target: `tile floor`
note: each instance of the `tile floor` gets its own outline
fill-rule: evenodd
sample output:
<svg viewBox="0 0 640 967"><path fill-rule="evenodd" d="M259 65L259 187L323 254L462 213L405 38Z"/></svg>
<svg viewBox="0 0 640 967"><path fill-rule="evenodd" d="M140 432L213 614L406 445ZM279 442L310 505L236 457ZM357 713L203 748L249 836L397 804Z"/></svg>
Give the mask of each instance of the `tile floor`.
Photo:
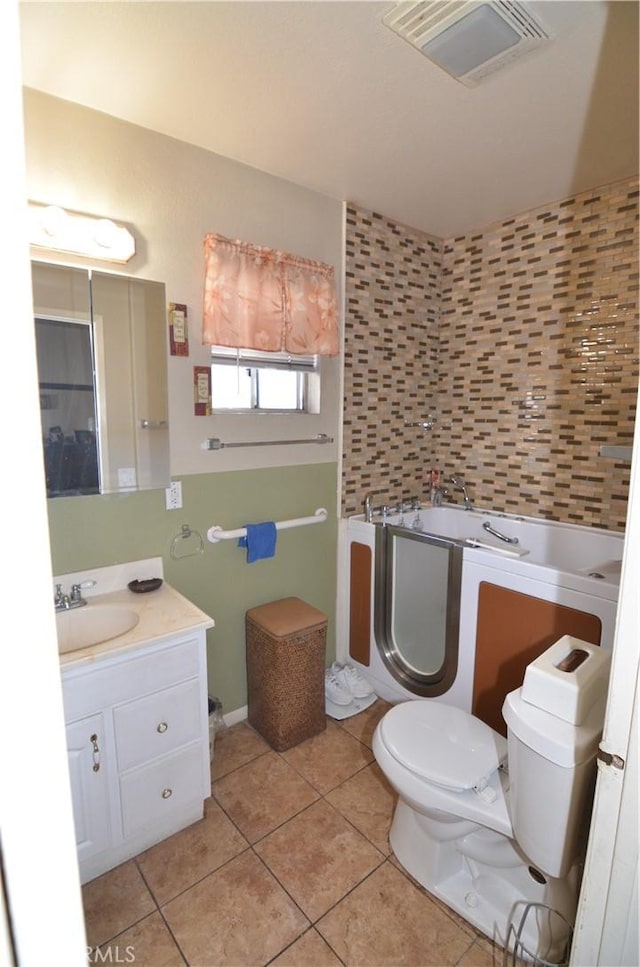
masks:
<svg viewBox="0 0 640 967"><path fill-rule="evenodd" d="M370 744L375 725L388 706L379 700L369 709L340 723L327 719L327 731L279 755L244 721L217 736L213 766L213 797L207 801L204 819L84 886L83 893L88 944L100 947L99 962L131 962L137 967L217 967L273 965L279 967L392 967L397 964L412 967L491 967L502 963L502 954L465 922L415 883L399 866L390 852L387 835L396 798L375 763Z"/></svg>

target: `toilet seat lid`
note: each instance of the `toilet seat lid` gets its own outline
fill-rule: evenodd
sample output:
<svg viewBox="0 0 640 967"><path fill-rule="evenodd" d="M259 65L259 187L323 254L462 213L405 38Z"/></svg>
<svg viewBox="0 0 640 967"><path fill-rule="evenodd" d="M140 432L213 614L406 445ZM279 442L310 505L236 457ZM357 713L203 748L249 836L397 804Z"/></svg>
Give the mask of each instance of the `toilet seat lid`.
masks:
<svg viewBox="0 0 640 967"><path fill-rule="evenodd" d="M482 789L507 755L507 741L482 721L458 708L430 700L412 700L395 706L386 714L381 723L382 736L389 751L402 765L428 781L453 791L460 792L474 788Z"/></svg>

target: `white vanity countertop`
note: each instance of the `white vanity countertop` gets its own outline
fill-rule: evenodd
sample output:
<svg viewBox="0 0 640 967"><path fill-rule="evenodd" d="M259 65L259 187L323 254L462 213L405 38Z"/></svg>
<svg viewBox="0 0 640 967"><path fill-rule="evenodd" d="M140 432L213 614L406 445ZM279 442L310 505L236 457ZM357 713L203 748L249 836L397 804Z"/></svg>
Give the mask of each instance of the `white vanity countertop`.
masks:
<svg viewBox="0 0 640 967"><path fill-rule="evenodd" d="M65 592L72 582L93 579L96 586L83 592L88 604L78 610L84 611L105 605L123 607L138 614L138 622L134 628L118 636L96 644L58 655L61 667L83 663L90 663L107 656L162 641L166 638L195 630L214 627L214 620L174 588L165 582L156 590L144 593L131 592L126 585L131 580L162 576L162 563L159 558L146 561L59 576L54 581L63 583Z"/></svg>
<svg viewBox="0 0 640 967"><path fill-rule="evenodd" d="M59 655L61 666L92 662L110 655L154 643L163 639L193 630L214 627L214 620L168 584L164 583L159 589L146 593L134 593L127 588L100 595L95 595L88 599L87 608L103 605L118 605L137 612L139 619L135 627L122 635L94 645Z"/></svg>

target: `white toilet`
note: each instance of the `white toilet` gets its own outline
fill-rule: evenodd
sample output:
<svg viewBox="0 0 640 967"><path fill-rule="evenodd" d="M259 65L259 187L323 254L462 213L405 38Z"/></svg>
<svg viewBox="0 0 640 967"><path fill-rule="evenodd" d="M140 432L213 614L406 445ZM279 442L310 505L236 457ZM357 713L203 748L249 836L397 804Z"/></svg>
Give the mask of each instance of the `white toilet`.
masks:
<svg viewBox="0 0 640 967"><path fill-rule="evenodd" d="M603 724L611 653L566 635L526 668L523 686L506 697L503 708L508 740L465 711L431 700L414 700L394 706L379 723L372 742L376 760L399 797L390 832L390 845L401 864L422 885L501 946L544 962L561 963L566 954L574 919L596 771L596 756Z"/></svg>

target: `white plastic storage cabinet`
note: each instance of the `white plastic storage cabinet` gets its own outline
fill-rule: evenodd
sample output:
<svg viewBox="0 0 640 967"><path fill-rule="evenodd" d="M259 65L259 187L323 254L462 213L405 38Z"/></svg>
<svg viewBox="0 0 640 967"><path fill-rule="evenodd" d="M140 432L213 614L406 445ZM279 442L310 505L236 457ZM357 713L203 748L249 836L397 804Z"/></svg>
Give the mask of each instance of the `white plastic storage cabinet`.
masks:
<svg viewBox="0 0 640 967"><path fill-rule="evenodd" d="M86 882L203 817L203 801L211 795L209 749L205 630L195 630L152 644L86 662L62 666L63 695L77 847L82 883Z"/></svg>

